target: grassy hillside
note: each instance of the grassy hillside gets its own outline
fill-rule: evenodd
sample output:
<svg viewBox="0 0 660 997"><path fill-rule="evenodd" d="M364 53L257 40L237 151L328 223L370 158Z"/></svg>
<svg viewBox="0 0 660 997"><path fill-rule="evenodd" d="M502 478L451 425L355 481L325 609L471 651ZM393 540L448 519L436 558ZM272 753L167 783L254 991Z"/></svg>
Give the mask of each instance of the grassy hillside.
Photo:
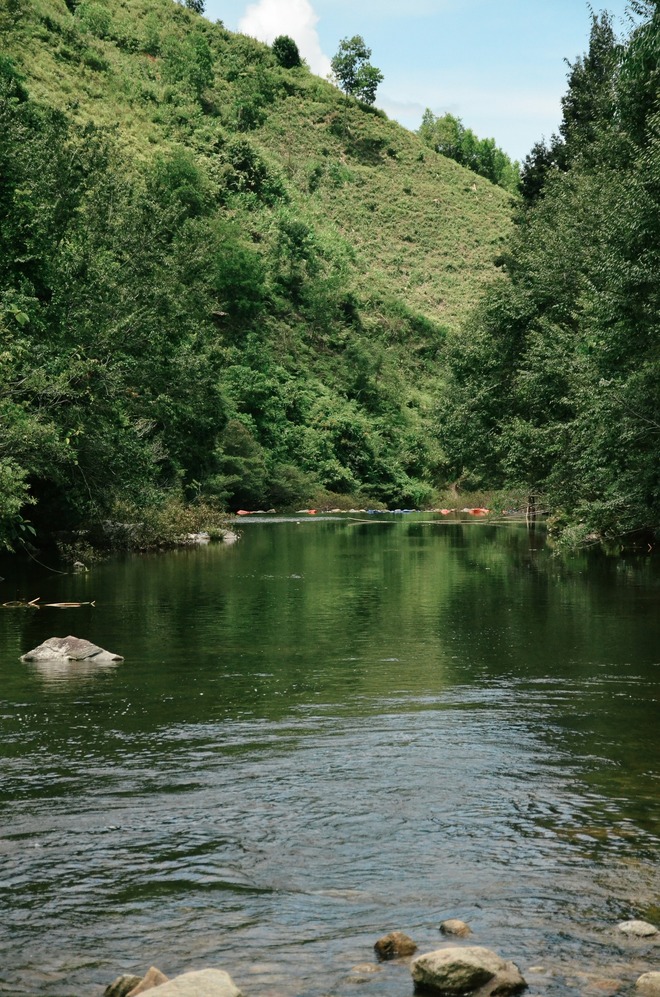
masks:
<svg viewBox="0 0 660 997"><path fill-rule="evenodd" d="M41 215L54 212L39 165L46 139L91 165L75 174L62 151L58 184L74 184L70 214L52 214L58 237L29 248L44 273L26 275L23 223L7 226L14 241L3 248L9 263L3 274L4 332L11 340L19 308L25 348L5 379L4 392L17 401L13 384L35 370L34 329L60 342L56 375L64 392L73 353L99 368L101 327L124 357L106 390L117 438L127 431L143 462L140 481L124 483L125 495L139 504L146 479L159 493L195 494L231 505L300 502L323 490L358 493L390 503L423 502L443 480L444 459L430 428L441 380L443 344L497 273L493 263L510 231L511 202L504 191L434 152L379 111L351 100L303 67L283 70L268 47L213 24L168 0L125 0L104 4L89 0L11 0L0 17L5 68L5 163L9 175L17 178L4 201L9 218L25 210L20 192L29 189ZM21 480L4 507L21 520L30 497L67 507L65 519L104 514L120 499L89 487L72 512L66 493L79 478L89 418L80 410L74 435L34 387L19 403L43 429L47 417L59 471L45 474L45 460L0 448L0 460L15 462L8 475ZM126 330L168 371L169 386L138 378ZM179 380L192 352L205 357L205 400L191 401ZM64 278L63 247L77 246L95 262ZM147 282L153 305L137 304L141 279ZM65 287L76 300L64 307Z"/></svg>
<svg viewBox="0 0 660 997"><path fill-rule="evenodd" d="M345 99L338 90L303 67L286 71L277 66L269 48L244 36L234 35L168 0L126 0L104 4L71 1L72 12L62 0L17 0L17 13L7 38L7 51L26 78L33 98L68 112L79 123L90 121L117 129L120 142L142 158L181 142L208 158L231 133L243 133L281 169L296 208L321 229L332 228L356 250L360 287L365 277L374 296L393 295L425 316L453 327L475 301L483 285L493 274L492 262L510 230L510 200L502 190L430 150L413 134L366 106ZM213 59L213 84L203 90L203 101L197 101L172 67L174 43L183 44L198 31L209 44Z"/></svg>

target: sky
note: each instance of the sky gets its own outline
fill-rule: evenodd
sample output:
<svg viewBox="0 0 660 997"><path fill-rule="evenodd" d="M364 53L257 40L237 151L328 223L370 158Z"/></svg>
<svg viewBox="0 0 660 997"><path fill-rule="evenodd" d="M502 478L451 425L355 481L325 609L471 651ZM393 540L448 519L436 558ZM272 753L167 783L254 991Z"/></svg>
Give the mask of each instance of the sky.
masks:
<svg viewBox="0 0 660 997"><path fill-rule="evenodd" d="M535 142L556 132L561 119L561 98L566 89L568 65L587 50L591 20L586 0L251 0L206 0L205 13L210 20L221 20L230 31L239 31L270 43L279 33L292 36L312 71L324 77L330 72L330 62L342 38L361 35L372 50L371 61L384 75L375 104L407 128L417 130L427 106L438 116L448 112L458 117L481 138L491 137L514 159L522 160ZM617 32L628 33L627 0L592 0L595 11L605 8L612 14Z"/></svg>

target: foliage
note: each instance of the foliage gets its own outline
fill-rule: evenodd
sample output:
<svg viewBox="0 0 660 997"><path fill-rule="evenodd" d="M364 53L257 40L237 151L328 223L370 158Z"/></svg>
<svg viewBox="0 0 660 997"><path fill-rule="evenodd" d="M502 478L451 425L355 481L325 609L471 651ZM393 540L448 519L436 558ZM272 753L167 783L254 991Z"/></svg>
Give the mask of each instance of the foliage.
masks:
<svg viewBox="0 0 660 997"><path fill-rule="evenodd" d="M286 69L294 68L301 65L301 59L297 44L292 38L286 35L279 35L274 40L272 44L272 51L279 65Z"/></svg>
<svg viewBox="0 0 660 997"><path fill-rule="evenodd" d="M369 105L374 104L377 88L384 78L380 70L370 64L371 50L366 46L362 36L357 35L350 38L342 38L337 52L331 61L332 72L339 86L348 96L352 96Z"/></svg>
<svg viewBox="0 0 660 997"><path fill-rule="evenodd" d="M195 31L182 39L174 37L167 39L163 46L163 71L166 79L181 86L190 91L195 98L200 99L204 91L213 85L213 58L208 42L202 31Z"/></svg>
<svg viewBox="0 0 660 997"><path fill-rule="evenodd" d="M567 538L619 536L637 531L657 531L660 520L660 477L657 461L660 411L658 326L660 273L660 150L657 105L660 88L657 9L655 4L623 44L616 42L607 17L593 18L589 55L571 65L561 133L549 147L537 147L522 178L527 202L504 260L506 279L492 290L451 349L448 393L439 406L439 431L454 475L471 474L487 485L520 485L545 496Z"/></svg>
<svg viewBox="0 0 660 997"><path fill-rule="evenodd" d="M115 542L148 545L172 534L184 508L297 507L317 500L342 505L337 489L352 494L344 502L410 505L426 501L445 472L446 459L433 434L434 388L447 333L494 274L492 260L509 225L508 199L485 184L475 193L465 171L436 157L427 162L420 141L368 105L342 99L334 87L300 67L293 72L279 64L271 48L202 20L189 7L164 0L124 0L103 20L92 0L66 7L57 0L39 0L11 25L0 68L0 543L12 544L34 527L40 539L53 530L113 525ZM147 524L135 535L121 537L126 525Z"/></svg>
<svg viewBox="0 0 660 997"><path fill-rule="evenodd" d="M418 133L423 142L437 152L452 159L471 170L512 193L516 192L520 180L518 163L511 160L504 151L497 147L494 139L479 139L472 130L465 127L460 119L448 113L441 117L437 117L427 108L424 113Z"/></svg>

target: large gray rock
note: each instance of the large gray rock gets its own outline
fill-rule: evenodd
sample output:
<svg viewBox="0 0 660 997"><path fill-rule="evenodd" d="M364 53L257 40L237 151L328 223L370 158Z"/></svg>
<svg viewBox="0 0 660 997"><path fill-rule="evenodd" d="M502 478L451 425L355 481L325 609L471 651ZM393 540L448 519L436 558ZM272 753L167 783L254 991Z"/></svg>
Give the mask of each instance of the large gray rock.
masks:
<svg viewBox="0 0 660 997"><path fill-rule="evenodd" d="M527 984L514 963L506 961L489 949L477 946L453 946L426 953L414 959L410 967L416 991L451 996L471 993L483 988L483 994L502 995L516 993L525 989Z"/></svg>
<svg viewBox="0 0 660 997"><path fill-rule="evenodd" d="M207 969L186 973L174 978L163 984L154 988L154 997L156 988L159 992L158 997L242 997L241 992L227 972L216 969Z"/></svg>
<svg viewBox="0 0 660 997"><path fill-rule="evenodd" d="M37 661L69 660L74 661L91 661L99 663L107 663L124 661L123 657L108 651L86 640L70 635L64 638L53 637L48 639L36 648L22 656L20 660L24 662Z"/></svg>

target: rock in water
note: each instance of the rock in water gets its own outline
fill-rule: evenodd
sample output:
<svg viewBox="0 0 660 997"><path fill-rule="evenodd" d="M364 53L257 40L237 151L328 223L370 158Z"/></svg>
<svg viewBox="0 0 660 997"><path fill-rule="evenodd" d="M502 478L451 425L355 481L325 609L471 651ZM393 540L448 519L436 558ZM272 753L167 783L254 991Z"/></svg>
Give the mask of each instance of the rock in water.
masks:
<svg viewBox="0 0 660 997"><path fill-rule="evenodd" d="M658 929L653 925L648 922L641 920L629 920L618 924L618 930L625 934L637 937L651 937L658 934Z"/></svg>
<svg viewBox="0 0 660 997"><path fill-rule="evenodd" d="M160 971L156 967L152 966L134 988L128 993L127 997L135 997L163 984L168 982L169 978Z"/></svg>
<svg viewBox="0 0 660 997"><path fill-rule="evenodd" d="M455 995L467 994L484 987L484 993L502 995L516 993L525 989L527 985L516 965L503 959L494 952L483 947L469 946L445 948L421 955L412 961L411 971L416 990L432 994Z"/></svg>
<svg viewBox="0 0 660 997"><path fill-rule="evenodd" d="M460 937L466 937L473 933L472 932L468 924L462 920L456 919L448 919L440 923L440 930L443 934L454 935Z"/></svg>
<svg viewBox="0 0 660 997"><path fill-rule="evenodd" d="M142 978L138 976L130 974L123 974L115 979L104 991L103 997L127 997L128 993L141 983Z"/></svg>
<svg viewBox="0 0 660 997"><path fill-rule="evenodd" d="M377 956L382 960L387 960L399 957L411 955L417 950L417 946L411 938L401 931L392 931L378 940L374 945Z"/></svg>
<svg viewBox="0 0 660 997"><path fill-rule="evenodd" d="M102 663L118 662L123 661L123 657L108 651L86 640L70 635L64 638L53 637L48 639L36 648L21 657L22 662L39 661L68 660L75 661L92 661Z"/></svg>
<svg viewBox="0 0 660 997"><path fill-rule="evenodd" d="M234 983L228 973L217 969L206 969L199 971L186 973L172 979L156 988L160 990L158 997L243 997L240 990Z"/></svg>
<svg viewBox="0 0 660 997"><path fill-rule="evenodd" d="M635 983L637 991L646 997L660 997L660 972L648 972L639 977Z"/></svg>

